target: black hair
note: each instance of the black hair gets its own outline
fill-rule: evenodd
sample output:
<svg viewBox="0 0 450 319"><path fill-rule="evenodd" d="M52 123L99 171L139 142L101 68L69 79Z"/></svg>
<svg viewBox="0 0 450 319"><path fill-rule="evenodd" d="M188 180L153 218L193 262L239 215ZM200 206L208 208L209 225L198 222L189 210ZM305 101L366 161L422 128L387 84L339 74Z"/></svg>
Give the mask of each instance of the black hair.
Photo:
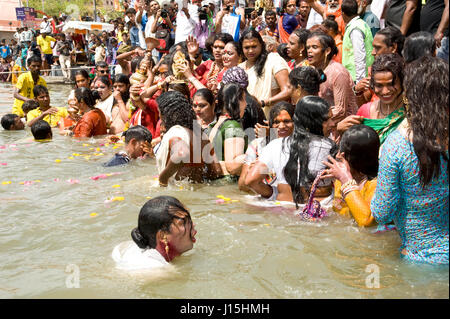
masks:
<svg viewBox="0 0 450 319"><path fill-rule="evenodd" d="M100 99L99 93L95 90L90 90L89 88L81 87L82 88L77 88L74 93L76 98L79 102L84 101L90 108L94 108L96 104L96 101Z"/></svg>
<svg viewBox="0 0 450 319"><path fill-rule="evenodd" d="M176 215L177 212L182 212L184 216L184 223L190 223L192 226L192 221L189 212L179 200L171 196L158 196L146 202L139 212L138 223L138 227L134 228L131 233L131 237L138 247L143 249L150 248L156 248L157 244L157 240L156 236L158 231L170 233L170 228L174 218L181 218Z"/></svg>
<svg viewBox="0 0 450 319"><path fill-rule="evenodd" d="M31 131L35 140L41 140L45 139L52 138L52 131L50 126L49 123L43 120L37 120L31 127Z"/></svg>
<svg viewBox="0 0 450 319"><path fill-rule="evenodd" d="M272 10L266 10L265 15L266 16L276 16L276 12Z"/></svg>
<svg viewBox="0 0 450 319"><path fill-rule="evenodd" d="M19 116L15 114L5 114L1 119L1 123L2 127L6 130L10 130L11 128L15 123L15 118Z"/></svg>
<svg viewBox="0 0 450 319"><path fill-rule="evenodd" d="M113 86L112 85L111 79L107 76L103 75L101 76L100 76L96 78L96 82L99 81L108 86L109 87Z"/></svg>
<svg viewBox="0 0 450 319"><path fill-rule="evenodd" d="M222 41L224 44L228 44L226 43L234 41L233 36L227 33L218 33L213 36L212 46L216 40Z"/></svg>
<svg viewBox="0 0 450 319"><path fill-rule="evenodd" d="M188 101L190 103L191 101L190 96L190 92L189 87L187 83L182 83L172 82L168 84L168 89L170 89L182 93Z"/></svg>
<svg viewBox="0 0 450 319"><path fill-rule="evenodd" d="M286 13L287 4L290 3L288 2L292 0L282 0L282 12L285 13ZM299 0L295 0L295 4L297 8L299 3L298 1Z"/></svg>
<svg viewBox="0 0 450 319"><path fill-rule="evenodd" d="M325 82L327 78L323 71L310 66L302 66L293 69L289 75L289 80L291 84L294 88L300 87L308 93L308 95L318 95L321 83Z"/></svg>
<svg viewBox="0 0 450 319"><path fill-rule="evenodd" d="M285 101L281 101L277 103L270 109L269 116L269 126L271 129L276 118L282 111L286 111L290 116L292 118L293 118L295 110L295 108L292 104Z"/></svg>
<svg viewBox="0 0 450 319"><path fill-rule="evenodd" d="M327 58L329 62L334 56L338 54L338 50L335 43L334 39L329 35L326 33L319 30L313 32L309 35L308 39L312 38L317 37L321 45L324 52L327 48L330 48L331 50Z"/></svg>
<svg viewBox="0 0 450 319"><path fill-rule="evenodd" d="M248 40L255 39L260 43L261 47L261 53L257 59L254 66L256 71L257 77L261 78L264 70L264 68L265 64L269 53L268 53L266 49L265 44L260 34L256 30L250 29L245 30L239 40L239 44L241 48L241 49L243 53L243 44L244 40ZM244 54L244 59L248 59L245 56Z"/></svg>
<svg viewBox="0 0 450 319"><path fill-rule="evenodd" d="M122 99L125 104L128 102L130 95L129 89L130 85L130 81L128 76L124 74L120 73L115 75L112 80L113 84L116 83L122 83L128 86L128 88L125 93L121 93L121 95ZM112 99L114 99L113 103L114 105L118 103L117 102L115 98Z"/></svg>
<svg viewBox="0 0 450 319"><path fill-rule="evenodd" d="M193 130L194 121L196 124L196 116L187 98L181 93L177 91L169 91L162 94L156 99L161 114L161 118L167 132L172 126L178 125Z"/></svg>
<svg viewBox="0 0 450 319"><path fill-rule="evenodd" d="M406 63L409 63L420 58L421 57L427 55L431 56L435 54L436 48L436 42L432 34L428 32L424 31L413 33L407 37L404 43L404 47L402 53Z"/></svg>
<svg viewBox="0 0 450 319"><path fill-rule="evenodd" d="M358 4L356 0L343 0L341 4L341 9L342 13L346 15L348 17L353 17L357 15L358 13Z"/></svg>
<svg viewBox="0 0 450 319"><path fill-rule="evenodd" d="M137 72L136 71L136 70L140 64L141 62L144 58L143 56L136 56L138 57L134 57L131 61L131 73Z"/></svg>
<svg viewBox="0 0 450 319"><path fill-rule="evenodd" d="M31 63L35 62L36 64L36 62L40 64L42 63L42 60L40 56L33 54L35 55L32 55L29 59L28 57L27 64L30 65L31 65Z"/></svg>
<svg viewBox="0 0 450 319"><path fill-rule="evenodd" d="M81 75L83 78L87 79L89 83L91 82L91 78L90 78L88 73L85 69L81 69L76 71L74 77L76 78L77 75ZM75 84L75 88L77 88L76 82Z"/></svg>
<svg viewBox="0 0 450 319"><path fill-rule="evenodd" d="M123 132L122 136L126 137L125 138L125 143L128 144L132 138L138 141L145 141L149 143L153 142L152 141L152 135L150 131L145 127L141 125L136 125L131 127L127 130Z"/></svg>
<svg viewBox="0 0 450 319"><path fill-rule="evenodd" d="M104 61L99 61L95 66L96 69L100 67L103 68L108 67L108 64Z"/></svg>
<svg viewBox="0 0 450 319"><path fill-rule="evenodd" d="M126 14L131 13L132 14L136 14L136 10L133 8L128 8L125 13Z"/></svg>
<svg viewBox="0 0 450 319"><path fill-rule="evenodd" d="M24 112L28 112L39 107L39 102L33 99L34 100L29 100L25 101L22 105L22 109Z"/></svg>
<svg viewBox="0 0 450 319"><path fill-rule="evenodd" d="M299 46L303 46L302 56L305 58L307 57L306 42L311 32L310 30L302 28L301 28L293 31L293 34L297 36L299 38L298 43Z"/></svg>
<svg viewBox="0 0 450 319"><path fill-rule="evenodd" d="M238 55L238 56L242 58L243 56L242 48L240 46L238 42L234 41L230 41L225 44L232 44L236 51Z"/></svg>
<svg viewBox="0 0 450 319"><path fill-rule="evenodd" d="M353 125L342 135L339 148L340 152L344 152L344 157L349 164L349 167L367 176L369 180L374 179L378 173L379 157L380 141L379 137L375 130L368 126L360 124L358 125Z"/></svg>
<svg viewBox="0 0 450 319"><path fill-rule="evenodd" d="M202 88L198 90L197 90L195 94L193 95L193 99L195 96L199 96L206 100L210 105L214 105L216 101L216 98L213 92L210 90L206 88ZM222 113L222 109L216 105L214 107L214 112L217 117L221 115Z"/></svg>
<svg viewBox="0 0 450 319"><path fill-rule="evenodd" d="M308 154L310 142L315 138L320 137L324 139L323 124L328 118L330 106L324 99L316 96L306 96L297 103L293 119L294 121L294 133L289 137L291 140L289 159L283 171L285 178L292 190L293 198L297 208L299 203L305 203L305 199L301 190L302 187L309 189L315 177L310 173L308 168L309 160ZM336 148L333 142L329 140L334 146L329 153L334 154Z"/></svg>
<svg viewBox="0 0 450 319"><path fill-rule="evenodd" d="M392 85L394 85L397 78L400 80L400 83L403 83L404 75L404 70L405 64L403 59L398 54L394 53L388 54L381 54L376 57L372 65L372 70L370 80L370 86L373 91L375 83L374 77L376 73L383 72L389 72L393 75ZM402 89L403 92L403 86Z"/></svg>
<svg viewBox="0 0 450 319"><path fill-rule="evenodd" d="M283 59L287 61L291 60L287 52L287 43L282 43L277 46L277 52Z"/></svg>
<svg viewBox="0 0 450 319"><path fill-rule="evenodd" d="M225 85L220 88L217 98L218 102L217 106L220 110L224 110L229 115L231 119L240 122L241 119L240 114L240 105L239 101L246 98L244 97L245 91L239 84L233 82Z"/></svg>
<svg viewBox="0 0 450 319"><path fill-rule="evenodd" d="M33 93L34 97L36 97L40 95L42 93L50 94L49 93L48 88L42 85L35 85L33 89Z"/></svg>
<svg viewBox="0 0 450 319"><path fill-rule="evenodd" d="M385 46L392 47L395 43L397 46L397 54L402 55L403 48L405 40L405 37L398 28L392 26L388 26L388 27L382 29L377 32L376 35L381 35L385 38L383 42L387 45Z"/></svg>
<svg viewBox="0 0 450 319"><path fill-rule="evenodd" d="M333 18L330 18L328 17L322 21L322 25L328 29L331 29L335 34L339 33L339 28L338 24L335 20L334 15Z"/></svg>
<svg viewBox="0 0 450 319"><path fill-rule="evenodd" d="M406 108L406 116L412 135L412 142L415 153L418 159L419 173L421 185L424 189L434 179L439 177L441 170L445 166L441 164L440 156L442 156L447 165L447 176L449 172L448 160L449 126L449 114L448 110L449 100L449 64L440 58L427 55L419 59L412 62L406 66L403 84L408 102Z"/></svg>

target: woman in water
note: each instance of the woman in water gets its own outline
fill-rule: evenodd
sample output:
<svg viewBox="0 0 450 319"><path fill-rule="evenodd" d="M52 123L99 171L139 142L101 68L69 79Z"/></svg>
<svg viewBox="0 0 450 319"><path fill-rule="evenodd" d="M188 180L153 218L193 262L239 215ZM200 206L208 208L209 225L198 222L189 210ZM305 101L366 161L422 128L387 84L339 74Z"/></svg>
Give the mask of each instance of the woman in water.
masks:
<svg viewBox="0 0 450 319"><path fill-rule="evenodd" d="M132 230L131 235L133 241L124 242L116 246L112 253L112 257L115 262L117 268L125 270L144 270L153 269L166 266L176 257L192 249L196 241L195 236L197 232L195 229L189 212L179 200L170 196L159 196L146 202L140 211L138 219L138 226Z"/></svg>
<svg viewBox="0 0 450 319"><path fill-rule="evenodd" d="M334 183L335 188L333 205L333 209L342 215L352 216L359 226L369 226L375 223L370 208L370 203L375 192L376 184L376 178L378 170L378 155L380 146L380 142L377 133L370 127L363 125L355 125L345 132L342 137L340 143L340 148L335 160L330 156L325 164L328 168L322 176L321 179L330 178L336 179Z"/></svg>
<svg viewBox="0 0 450 319"><path fill-rule="evenodd" d="M410 261L437 264L449 264L449 169L448 165L449 121L448 103L449 71L448 64L439 58L426 56L406 66L403 84L407 101L406 110L406 118L395 131L388 136L381 152L379 172L375 195L371 203L372 214L378 223L385 224L394 220L402 242L400 249L402 257Z"/></svg>
<svg viewBox="0 0 450 319"><path fill-rule="evenodd" d="M103 135L107 134L106 121L105 116L100 109L95 108L96 100L99 98L98 93L93 92L88 88L82 87L75 90L76 105L82 117L77 123L73 130L73 137L90 137L98 135Z"/></svg>

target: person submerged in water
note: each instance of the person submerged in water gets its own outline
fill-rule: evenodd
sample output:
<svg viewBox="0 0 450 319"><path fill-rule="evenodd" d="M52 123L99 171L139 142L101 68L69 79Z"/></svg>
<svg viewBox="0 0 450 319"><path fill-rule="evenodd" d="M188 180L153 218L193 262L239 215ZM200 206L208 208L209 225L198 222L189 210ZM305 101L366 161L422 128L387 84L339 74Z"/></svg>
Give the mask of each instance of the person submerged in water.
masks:
<svg viewBox="0 0 450 319"><path fill-rule="evenodd" d="M125 138L125 149L122 151L117 153L107 162L103 164L104 167L108 167L127 164L133 159L145 156L152 156L153 152L151 147L152 135L149 130L145 127L141 125L137 125L130 128L122 134Z"/></svg>
<svg viewBox="0 0 450 319"><path fill-rule="evenodd" d="M147 270L167 266L176 257L192 249L196 241L195 236L197 232L195 229L189 212L179 200L170 196L159 196L146 202L140 211L138 219L138 227L134 228L131 233L132 241L123 242L115 247L112 253L112 257L115 262L118 269L127 270Z"/></svg>

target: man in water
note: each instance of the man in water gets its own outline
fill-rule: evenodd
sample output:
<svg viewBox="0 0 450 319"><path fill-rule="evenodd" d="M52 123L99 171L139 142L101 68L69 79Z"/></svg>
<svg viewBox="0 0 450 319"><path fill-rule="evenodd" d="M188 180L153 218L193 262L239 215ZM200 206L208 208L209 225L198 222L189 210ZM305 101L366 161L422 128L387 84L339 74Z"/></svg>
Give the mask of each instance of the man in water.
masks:
<svg viewBox="0 0 450 319"><path fill-rule="evenodd" d="M25 101L32 100L34 99L33 90L36 85L41 85L46 87L47 85L44 79L40 76L40 72L42 64L42 61L40 56L33 55L27 60L29 72L24 73L19 76L17 82L13 95L15 99L14 104L12 109L12 113L22 117L25 115L22 109L22 106Z"/></svg>

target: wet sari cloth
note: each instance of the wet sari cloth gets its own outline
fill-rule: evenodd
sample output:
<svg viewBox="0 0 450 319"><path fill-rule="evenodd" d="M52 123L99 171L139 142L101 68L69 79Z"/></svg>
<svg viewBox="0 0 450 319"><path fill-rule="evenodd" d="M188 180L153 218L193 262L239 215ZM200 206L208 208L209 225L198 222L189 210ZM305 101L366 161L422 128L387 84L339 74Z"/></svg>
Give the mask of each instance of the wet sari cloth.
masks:
<svg viewBox="0 0 450 319"><path fill-rule="evenodd" d="M380 119L370 119L364 118L362 124L366 125L374 129L378 133L380 140L380 144L383 144L389 134L391 134L398 127L405 117L405 109L406 108L402 107L397 110L389 114L386 118Z"/></svg>

